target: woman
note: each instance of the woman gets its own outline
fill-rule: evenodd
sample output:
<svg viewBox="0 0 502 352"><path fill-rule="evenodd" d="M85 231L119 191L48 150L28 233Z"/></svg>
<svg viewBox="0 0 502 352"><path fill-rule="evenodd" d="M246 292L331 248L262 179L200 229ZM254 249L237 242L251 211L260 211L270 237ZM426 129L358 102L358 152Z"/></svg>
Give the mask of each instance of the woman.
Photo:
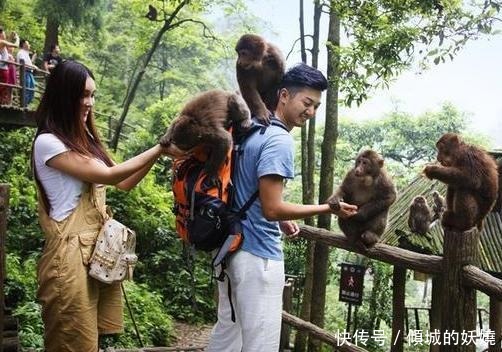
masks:
<svg viewBox="0 0 502 352"><path fill-rule="evenodd" d="M0 27L0 105L6 105L11 103L11 94L12 88L7 86L1 85L1 83L7 84L11 84L9 77L9 66L8 61L12 61L12 55L9 54L8 48L13 48L17 47L19 43L19 39L16 34L13 34L14 42L6 41L6 35L4 29Z"/></svg>
<svg viewBox="0 0 502 352"><path fill-rule="evenodd" d="M104 284L89 277L87 265L105 213L105 185L114 185L120 189L129 190L143 178L164 150L158 145L116 166L108 155L96 131L92 107L94 103L95 85L92 73L83 65L74 61L67 61L56 66L49 77L45 92L36 113L38 129L33 146L33 163L39 194L39 221L45 236L45 244L38 266L38 297L42 305L42 316L45 328L45 351L98 351L98 335L119 333L123 330L122 313L122 302L120 284Z"/></svg>

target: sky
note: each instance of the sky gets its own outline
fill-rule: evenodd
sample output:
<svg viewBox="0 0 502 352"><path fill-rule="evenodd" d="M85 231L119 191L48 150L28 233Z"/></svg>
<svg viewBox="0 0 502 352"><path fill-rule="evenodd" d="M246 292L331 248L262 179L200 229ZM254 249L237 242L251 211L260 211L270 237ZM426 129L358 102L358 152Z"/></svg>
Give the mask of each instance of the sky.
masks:
<svg viewBox="0 0 502 352"><path fill-rule="evenodd" d="M468 114L470 123L469 129L486 135L491 142L491 147L502 149L502 35L496 35L469 42L457 55L453 61L447 61L420 73L409 71L402 73L387 89L377 90L370 93L370 98L358 107L340 109L341 116L357 119L366 119L379 118L398 107L400 111L408 112L416 116L427 111L437 111L443 102L450 102L458 109ZM257 31L279 47L285 55L290 51L294 42L299 36L299 12L297 0L256 0L247 2L250 11L268 23ZM328 26L327 15L323 14L321 23L320 68L326 74L326 51L325 44ZM307 34L312 32L312 1L305 0L305 30ZM301 61L299 53L296 49L287 61L287 65L291 66ZM324 110L320 109L317 116L324 116Z"/></svg>

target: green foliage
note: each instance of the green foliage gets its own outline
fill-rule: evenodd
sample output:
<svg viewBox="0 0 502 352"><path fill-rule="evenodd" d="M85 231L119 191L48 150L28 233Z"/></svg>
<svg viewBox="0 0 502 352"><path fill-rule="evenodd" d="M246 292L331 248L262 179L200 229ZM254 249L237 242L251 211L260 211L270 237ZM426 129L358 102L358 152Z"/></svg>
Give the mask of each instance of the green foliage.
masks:
<svg viewBox="0 0 502 352"><path fill-rule="evenodd" d="M0 145L2 145L0 152L0 182L10 184L10 197L9 204L10 214L8 227L7 246L8 251L13 251L25 255L33 251L38 251L41 247L42 236L38 226L36 199L36 189L31 176L31 165L30 161L31 149L31 144L34 134L34 129L23 128L18 130L11 131L5 130L0 130Z"/></svg>
<svg viewBox="0 0 502 352"><path fill-rule="evenodd" d="M368 97L369 92L372 88L387 86L392 79L411 66L417 56L421 58L421 67L426 68L430 61L436 64L452 59L469 39L475 39L481 35L491 33L500 11L500 3L496 1L488 1L483 4L465 4L461 1L433 1L423 0L387 1L375 0L365 1L357 0L348 2L343 0L330 0L331 8L337 15L341 22L348 40L348 45L334 49L340 54L339 77L340 91L344 93L344 102L349 106L354 102L359 104Z"/></svg>
<svg viewBox="0 0 502 352"><path fill-rule="evenodd" d="M37 281L36 280L36 263L37 257L32 255L23 260L18 255L8 253L6 260L6 265L7 279L4 286L4 290L6 306L14 308L13 315L19 319L19 335L23 347L28 347L43 348L43 326L41 316L41 310L36 300Z"/></svg>
<svg viewBox="0 0 502 352"><path fill-rule="evenodd" d="M133 282L125 281L124 286L126 294L133 316L138 328L142 341L145 346L167 346L173 334L173 324L170 316L166 313L162 295L154 291L146 284L137 284ZM137 347L139 345L131 318L127 306L124 306L124 313L125 333L120 335L116 347Z"/></svg>

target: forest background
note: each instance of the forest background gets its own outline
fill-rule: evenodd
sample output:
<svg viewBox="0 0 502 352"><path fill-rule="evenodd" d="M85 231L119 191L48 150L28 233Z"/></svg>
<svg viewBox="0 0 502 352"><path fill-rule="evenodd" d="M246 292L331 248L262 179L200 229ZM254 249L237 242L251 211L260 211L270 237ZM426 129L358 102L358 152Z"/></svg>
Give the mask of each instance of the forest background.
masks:
<svg viewBox="0 0 502 352"><path fill-rule="evenodd" d="M339 116L338 107L360 105L378 89L388 87L396 77L415 66L424 70L433 65L448 65L470 40L497 33L493 27L499 20L500 0L465 4L461 1L355 1L306 1L304 5L313 9L312 27L304 28L306 41L301 46L299 41L288 55L288 62L305 61L317 67L319 52L326 52L327 68L321 67L331 80L321 120L294 134L297 144L296 180L287 184L287 200L297 202L322 202L343 177L357 152L366 147L374 148L382 154L399 190L403 189L435 155L434 142L445 131L460 132L470 141L488 148L492 147L490 138L469 129L469 114L448 103L428 112L413 114L395 107L377 119L360 121ZM124 160L156 143L185 101L198 92L213 88L236 89L234 45L240 35L250 32L269 34L270 23L249 10L246 1L151 1L158 11L156 20L147 19L148 4L140 0L78 0L64 1L2 0L0 23L7 32L14 31L31 42L32 48L41 55L51 43L58 42L64 58L76 59L88 65L94 73L98 90L95 108L101 132L107 139L116 160ZM174 231L170 185L170 159L160 161L136 189L127 193L109 189L108 200L118 219L137 231L140 261L135 274L135 282L127 283L126 290L146 345L167 346L174 335L172 320L177 319L197 324L215 322L214 289L208 257L199 253L192 265ZM2 128L0 132L0 181L11 184L10 216L8 228L6 301L20 321L22 346L42 349L42 326L36 292L35 266L42 247L42 235L37 223L36 192L30 169L29 156L34 130L29 128L13 130ZM317 247L300 240L285 243L286 271L306 287L306 299L297 298L295 308L299 314L312 314L312 321L333 331L345 329L347 309L338 299L339 263L349 261L369 267L364 304L358 310L358 328L390 330L391 267L344 251ZM117 348L137 346L128 314L124 312L127 330L116 343ZM407 303L428 303L417 292L415 282L409 278ZM330 217L318 219L317 226L330 228ZM298 351L305 349L308 343L297 340ZM309 351L315 351L321 348L310 340ZM327 41L320 41L318 33L324 33ZM372 351L386 350L378 346L370 346ZM304 1L290 1L296 7ZM407 350L420 350L420 345Z"/></svg>

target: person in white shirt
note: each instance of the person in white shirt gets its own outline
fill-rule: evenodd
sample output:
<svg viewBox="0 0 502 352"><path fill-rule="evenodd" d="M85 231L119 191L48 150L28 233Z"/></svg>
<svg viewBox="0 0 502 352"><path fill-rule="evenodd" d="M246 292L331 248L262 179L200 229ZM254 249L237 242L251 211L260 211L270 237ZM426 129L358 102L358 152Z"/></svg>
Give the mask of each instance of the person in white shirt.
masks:
<svg viewBox="0 0 502 352"><path fill-rule="evenodd" d="M120 333L123 329L123 309L120 283L104 284L87 275L89 260L104 218L105 208L105 185L113 185L119 189L128 190L134 187L148 172L158 158L166 152L162 146L157 145L130 159L116 165L107 153L96 130L93 113L94 97L96 88L92 72L82 64L69 60L57 65L49 76L46 88L35 116L38 128L33 144L32 163L39 196L39 221L44 234L44 248L38 264L37 273L38 289L37 296L41 304L44 327L44 347L47 352L64 352L98 351L98 336Z"/></svg>
<svg viewBox="0 0 502 352"><path fill-rule="evenodd" d="M32 63L36 58L36 52L30 58L30 43L25 39L21 39L19 43L20 48L17 57L17 62L22 64L23 62L26 66L25 75L25 87L24 102L24 106L26 106L32 101L34 96L35 80L32 72L38 68Z"/></svg>

